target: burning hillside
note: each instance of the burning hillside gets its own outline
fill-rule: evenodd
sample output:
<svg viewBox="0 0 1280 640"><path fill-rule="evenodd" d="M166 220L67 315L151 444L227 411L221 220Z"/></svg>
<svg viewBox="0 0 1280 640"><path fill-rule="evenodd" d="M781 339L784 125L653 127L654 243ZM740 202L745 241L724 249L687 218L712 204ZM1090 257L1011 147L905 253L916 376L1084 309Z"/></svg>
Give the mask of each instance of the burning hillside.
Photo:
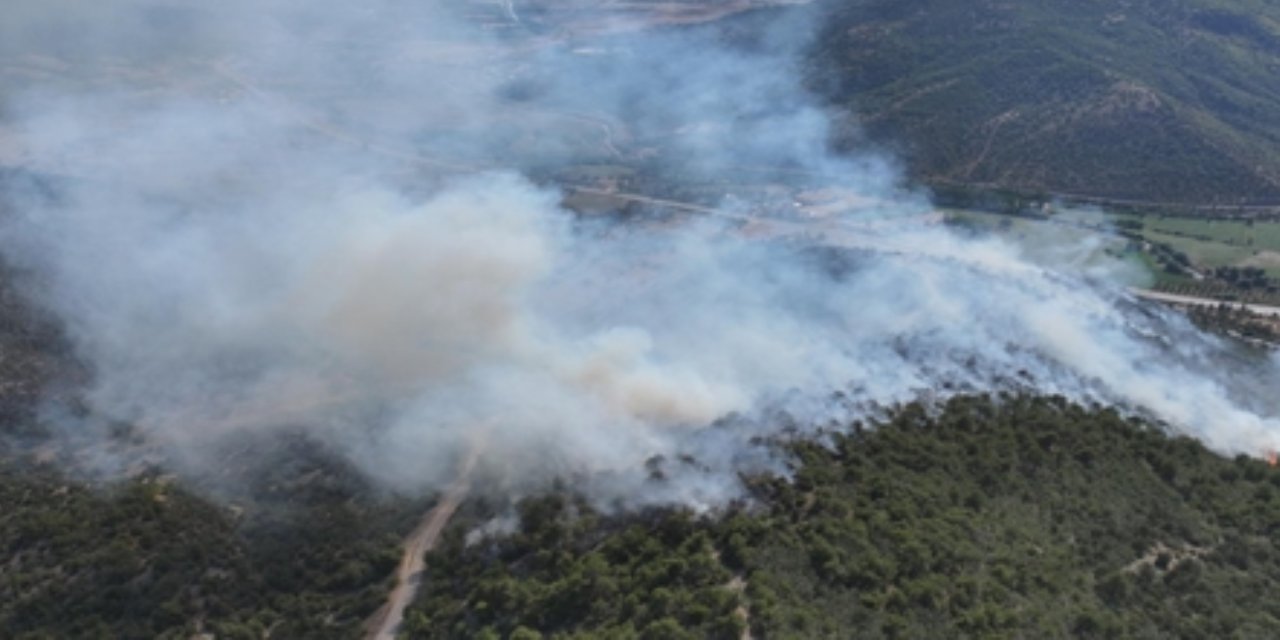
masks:
<svg viewBox="0 0 1280 640"><path fill-rule="evenodd" d="M909 401L1007 389L1116 404L1154 417L1223 451L1256 454L1280 440L1272 406L1249 389L1275 379L1274 362L1245 360L1173 314L1140 305L1104 277L1037 262L999 240L961 237L929 222L927 194L905 187L891 160L871 150L845 157L828 153L828 118L796 82L795 58L809 13L675 30L630 29L587 37L607 55L581 55L581 40L480 29L442 4L389 2L370 7L278 1L211 12L136 2L115 10L136 20L105 21L28 2L13 14L46 39L13 43L62 60L68 76L6 97L7 121L30 166L67 175L52 194L9 188L0 249L30 277L26 293L61 320L75 352L92 370L81 413L51 412L60 429L83 439L125 421L178 464L207 465L201 451L249 432L301 428L392 487L442 487L479 424L489 432L481 467L520 492L567 474L585 475L602 501L714 504L739 494L738 470L765 462L748 443L775 427L758 417L786 413L803 433ZM613 182L605 194L634 204L639 217L579 217L562 208L557 172L601 160L626 164L634 193ZM856 193L819 217L785 214L739 193L715 202L706 186L738 181L764 165L781 193ZM659 488L646 483L645 460L684 455L700 465ZM105 65L140 73L81 78ZM440 57L438 44L487 54ZM648 224L644 212L674 210L681 215Z"/></svg>

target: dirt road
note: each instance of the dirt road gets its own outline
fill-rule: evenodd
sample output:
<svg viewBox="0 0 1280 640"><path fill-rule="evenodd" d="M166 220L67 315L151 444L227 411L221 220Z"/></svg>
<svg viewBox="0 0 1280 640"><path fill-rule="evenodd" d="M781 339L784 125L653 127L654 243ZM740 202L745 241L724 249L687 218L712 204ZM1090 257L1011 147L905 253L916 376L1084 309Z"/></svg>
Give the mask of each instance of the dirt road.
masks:
<svg viewBox="0 0 1280 640"><path fill-rule="evenodd" d="M421 582L421 575L425 569L425 554L434 548L444 528L467 494L470 488L470 475L479 456L479 448L475 447L470 453L460 469L457 479L443 494L440 500L423 518L406 540L404 553L396 575L397 585L389 595L386 603L368 622L366 640L393 640L397 631L403 620L405 608L415 597Z"/></svg>

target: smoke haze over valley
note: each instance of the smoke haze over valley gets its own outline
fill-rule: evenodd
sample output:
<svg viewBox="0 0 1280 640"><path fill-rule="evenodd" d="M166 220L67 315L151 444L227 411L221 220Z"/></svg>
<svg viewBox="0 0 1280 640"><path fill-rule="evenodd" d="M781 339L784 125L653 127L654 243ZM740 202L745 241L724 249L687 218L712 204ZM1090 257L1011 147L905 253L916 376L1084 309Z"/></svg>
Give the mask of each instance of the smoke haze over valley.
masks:
<svg viewBox="0 0 1280 640"><path fill-rule="evenodd" d="M89 370L80 413L47 401L41 417L68 441L94 441L126 422L169 464L208 473L213 449L248 432L298 431L343 453L363 472L398 491L441 489L470 450L480 451L479 473L516 495L574 475L600 503L715 506L740 495L738 472L780 466L754 440L790 425L804 434L877 417L894 404L1000 391L1057 394L1150 416L1226 455L1280 449L1280 419L1272 396L1280 361L1199 331L1175 312L1138 302L1125 288L1128 266L1073 246L1042 254L997 238L962 234L938 222L927 192L910 186L893 158L872 148L842 156L829 151L833 114L803 88L803 54L820 16L818 7L763 8L740 14L712 4L701 14L621 13L550 3L509 15L498 6L425 2L228 2L211 9L139 0L100 7L23 0L4 8L0 159L16 177L6 181L0 252L18 270L25 295L60 321L73 351ZM813 215L802 204L824 190L838 192L839 212ZM665 469L666 482L651 482L647 460L695 460ZM606 213L571 210L573 198L596 197Z"/></svg>

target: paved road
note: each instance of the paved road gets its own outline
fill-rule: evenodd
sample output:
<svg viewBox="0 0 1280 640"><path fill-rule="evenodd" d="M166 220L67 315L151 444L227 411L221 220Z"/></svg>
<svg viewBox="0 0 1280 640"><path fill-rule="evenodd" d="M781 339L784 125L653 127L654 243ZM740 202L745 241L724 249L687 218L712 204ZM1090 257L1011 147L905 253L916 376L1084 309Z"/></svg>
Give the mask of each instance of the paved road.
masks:
<svg viewBox="0 0 1280 640"><path fill-rule="evenodd" d="M1141 289L1130 289L1135 296L1143 299L1174 304L1205 307L1216 306L1223 304L1227 304L1234 308L1242 307L1251 312L1262 315L1280 315L1280 307L1256 304L1246 304L1214 299L1165 293Z"/></svg>

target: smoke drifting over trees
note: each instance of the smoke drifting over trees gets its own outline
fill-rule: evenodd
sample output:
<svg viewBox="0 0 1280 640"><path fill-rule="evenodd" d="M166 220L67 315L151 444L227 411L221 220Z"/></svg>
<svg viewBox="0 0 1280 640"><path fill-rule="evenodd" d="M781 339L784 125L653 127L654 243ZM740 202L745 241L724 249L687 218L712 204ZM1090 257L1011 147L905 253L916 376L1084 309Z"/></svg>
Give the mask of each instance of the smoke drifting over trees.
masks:
<svg viewBox="0 0 1280 640"><path fill-rule="evenodd" d="M1223 451L1255 453L1280 444L1280 425L1251 390L1275 378L1275 362L1245 362L1179 318L1135 305L1116 287L1066 268L1046 267L998 241L967 239L918 221L928 197L904 188L891 160L872 153L850 158L827 153L827 117L800 89L797 57L810 15L797 9L742 42L711 26L675 30L599 29L597 34L494 36L441 3L373 2L235 2L200 10L138 0L99 10L74 3L22 2L6 11L5 56L52 56L73 70L55 80L23 81L3 97L8 131L24 169L63 176L52 195L11 187L0 233L0 251L32 276L28 293L62 319L76 352L92 369L87 419L60 419L61 429L84 436L111 420L128 420L177 459L199 467L209 446L248 430L299 429L347 454L371 475L401 488L439 487L465 450L483 447L482 466L519 491L565 474L588 473L600 500L713 504L737 493L736 472L761 460L748 441L779 421L752 418L785 410L802 430L897 402L969 391L1026 389L1124 405L1151 414ZM724 205L731 214L664 225L581 219L561 209L557 189L527 176L590 153L552 119L581 116L623 123L635 140L662 140L661 159L646 170L711 180L747 166L770 166L827 179L866 198L867 208L811 230L839 259L794 247L798 222L768 226L763 238L740 231L742 203ZM662 484L646 483L645 460L691 453L701 465ZM605 55L573 52L598 43Z"/></svg>

